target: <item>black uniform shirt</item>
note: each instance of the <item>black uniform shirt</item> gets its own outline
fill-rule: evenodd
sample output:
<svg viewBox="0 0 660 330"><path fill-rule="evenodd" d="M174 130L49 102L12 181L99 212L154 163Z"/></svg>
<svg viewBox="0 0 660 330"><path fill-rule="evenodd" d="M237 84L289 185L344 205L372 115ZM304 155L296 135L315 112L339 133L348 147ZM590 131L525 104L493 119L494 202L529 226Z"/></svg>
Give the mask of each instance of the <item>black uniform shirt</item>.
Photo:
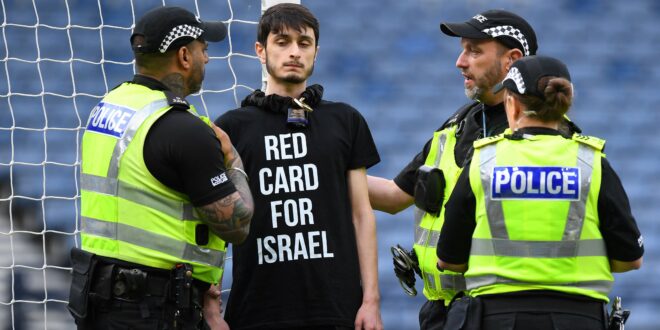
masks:
<svg viewBox="0 0 660 330"><path fill-rule="evenodd" d="M486 136L492 136L502 133L508 126L505 110L502 103L493 106L489 106L484 104L479 104L471 108L467 114L457 130L457 140L454 152L456 163L459 167L463 167L466 161L471 159L473 151L472 145L475 140L484 137L483 123L485 115L486 127ZM414 186L416 179L416 171L425 161L428 155L432 140L432 137L425 145L422 151L416 155L408 165L394 178L394 182L404 191L411 196L414 196Z"/></svg>
<svg viewBox="0 0 660 330"><path fill-rule="evenodd" d="M644 251L643 246L640 246L641 236L635 220L632 215L628 199L619 178L610 165L606 158L602 158L602 175L598 201L598 211L600 223L600 231L605 242L609 258L621 261L633 261L641 257ZM445 262L455 264L463 264L468 262L470 252L472 235L476 225L475 219L476 199L469 180L469 161L459 177L456 185L445 207L445 220L437 248L437 256ZM545 128L524 128L518 132L535 135L560 135L559 131Z"/></svg>
<svg viewBox="0 0 660 330"><path fill-rule="evenodd" d="M223 156L220 144L211 128L201 120L181 107L173 107L153 124L146 136L143 153L145 163L148 169L155 178L165 185L188 196L194 206L206 205L232 194L236 189L230 179L220 183L213 178L226 176ZM131 83L143 85L153 90L168 91L167 87L158 80L137 74Z"/></svg>

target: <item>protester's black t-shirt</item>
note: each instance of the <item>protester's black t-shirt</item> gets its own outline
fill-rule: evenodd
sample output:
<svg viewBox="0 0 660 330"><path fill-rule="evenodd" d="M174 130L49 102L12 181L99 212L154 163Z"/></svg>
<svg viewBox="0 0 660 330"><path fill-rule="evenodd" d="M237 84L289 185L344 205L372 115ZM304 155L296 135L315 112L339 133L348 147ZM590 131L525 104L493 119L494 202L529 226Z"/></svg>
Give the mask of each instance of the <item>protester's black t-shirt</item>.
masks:
<svg viewBox="0 0 660 330"><path fill-rule="evenodd" d="M466 161L471 159L473 151L473 142L477 139L502 133L508 126L506 114L502 103L493 106L489 106L484 104L477 104L471 108L461 122L457 123L460 127L457 131L457 140L454 152L456 163L459 167L463 167ZM421 152L414 156L410 163L406 165L394 179L398 187L411 196L414 196L414 187L416 179L416 172L419 167L423 165L428 155L432 140L432 138L427 141ZM486 123L486 129L484 133L483 126L484 119Z"/></svg>
<svg viewBox="0 0 660 330"><path fill-rule="evenodd" d="M286 124L286 108L277 108L249 106L227 112L216 120L216 124L227 132L243 160L255 203L255 211L247 240L240 245L233 246L233 280L225 317L232 329L282 329L304 326L337 326L352 327L362 299L359 264L346 176L348 170L372 166L380 160L367 123L357 110L346 104L322 101L318 104L310 103L314 110L310 115L308 128L292 128Z"/></svg>
<svg viewBox="0 0 660 330"><path fill-rule="evenodd" d="M640 243L640 233L630 209L628 198L619 179L606 158L602 158L601 163L602 168L601 183L598 199L598 210L600 225L600 231L605 242L609 258L622 261L634 261L642 256L644 250ZM472 235L476 225L475 217L476 199L469 180L469 160L464 170L459 177L456 185L445 207L445 220L438 245L437 252L438 257L446 262L454 264L463 264L468 262ZM532 134L559 135L558 131L549 129L532 127L519 130L521 133Z"/></svg>
<svg viewBox="0 0 660 330"><path fill-rule="evenodd" d="M159 118L151 127L146 137L143 152L143 156L148 170L160 182L172 189L187 195L193 205L198 206L206 205L223 198L236 191L230 180L223 180L226 176L223 156L220 144L213 131L208 125L184 108L173 107ZM132 82L143 85L154 90L166 91L167 87L157 80L144 76L136 75Z"/></svg>

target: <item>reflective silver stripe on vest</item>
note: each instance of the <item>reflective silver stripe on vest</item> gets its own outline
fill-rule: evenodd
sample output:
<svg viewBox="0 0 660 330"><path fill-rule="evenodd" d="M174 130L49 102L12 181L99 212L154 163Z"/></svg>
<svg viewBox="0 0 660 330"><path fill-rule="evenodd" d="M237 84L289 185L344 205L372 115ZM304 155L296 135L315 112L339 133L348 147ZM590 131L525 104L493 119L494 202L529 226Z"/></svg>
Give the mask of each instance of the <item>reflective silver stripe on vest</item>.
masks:
<svg viewBox="0 0 660 330"><path fill-rule="evenodd" d="M493 275L483 275L485 276L466 277L467 289L470 290L488 285L499 284L530 285L535 286L541 285L569 287L585 289L595 291L604 294L608 294L611 290L613 285L613 281L581 281L569 283L532 283L514 280Z"/></svg>
<svg viewBox="0 0 660 330"><path fill-rule="evenodd" d="M585 216L587 199L589 194L595 154L594 150L589 147L579 143L578 147L577 160L576 166L580 169L582 179L580 183L580 193L579 200L570 202L568 217L562 240L579 240L583 226Z"/></svg>
<svg viewBox="0 0 660 330"><path fill-rule="evenodd" d="M439 275L441 283L442 289L449 290L462 291L466 290L466 283L465 279L463 275L451 275L445 274L447 275Z"/></svg>
<svg viewBox="0 0 660 330"><path fill-rule="evenodd" d="M466 284L465 279L462 274L448 275L450 274L440 274L439 276L441 288L444 290L450 290L461 291L466 290ZM423 272L425 281L427 283L426 286L429 290L437 291L437 287L435 281L434 274L426 272Z"/></svg>
<svg viewBox="0 0 660 330"><path fill-rule="evenodd" d="M421 227L421 222L426 212L416 207L415 208L415 213L414 213L416 225L414 241L416 245L429 246L436 247L438 239L439 239L440 231L436 231ZM435 158L434 167L438 168L443 155L446 141L446 132L439 135L438 140L437 152Z"/></svg>
<svg viewBox="0 0 660 330"><path fill-rule="evenodd" d="M173 200L163 196L146 191L120 180L118 187L118 196L141 205L160 211L176 219L183 220L194 220L196 219L193 213L193 206L188 203L184 203L180 201Z"/></svg>
<svg viewBox="0 0 660 330"><path fill-rule="evenodd" d="M125 242L149 249L167 254L179 260L186 260L217 267L223 267L225 252L197 246L141 229L124 224L120 224L113 222L103 221L87 217L82 217L82 229L85 234L88 234Z"/></svg>
<svg viewBox="0 0 660 330"><path fill-rule="evenodd" d="M416 235L415 244L424 246L429 247L436 248L440 235L441 231L437 230L430 230L419 227L416 230Z"/></svg>
<svg viewBox="0 0 660 330"><path fill-rule="evenodd" d="M504 218L502 204L500 201L493 201L491 198L491 187L490 182L493 169L496 163L496 144L492 144L484 147L480 152L480 175L484 193L485 205L491 234L493 238L497 238L508 239L508 233L504 222Z"/></svg>
<svg viewBox="0 0 660 330"><path fill-rule="evenodd" d="M107 176L111 178L117 178L118 174L120 160L142 123L151 115L163 108L169 105L165 98L150 103L136 112L127 125L126 129L122 138L117 141L111 158Z"/></svg>
<svg viewBox="0 0 660 330"><path fill-rule="evenodd" d="M434 277L432 273L422 271L424 282L425 280L426 285L425 285L429 290L436 291L437 289L436 284L435 286L435 281Z"/></svg>
<svg viewBox="0 0 660 330"><path fill-rule="evenodd" d="M84 173L81 173L80 181L81 183L81 189L107 195L116 196L117 194L117 181L118 180Z"/></svg>
<svg viewBox="0 0 660 330"><path fill-rule="evenodd" d="M189 203L182 203L181 201L175 200L143 190L128 183L112 178L107 178L83 173L81 176L81 189L108 195L114 195L130 201L159 211L166 214L171 217L180 220L200 220L195 214L193 205Z"/></svg>
<svg viewBox="0 0 660 330"><path fill-rule="evenodd" d="M495 239L487 239L473 238L472 241L470 255L487 256L523 257L534 258L559 258L579 256L608 256L603 239L578 240L564 241L527 241Z"/></svg>
<svg viewBox="0 0 660 330"><path fill-rule="evenodd" d="M446 141L446 133L442 133L439 137L438 139L438 143L436 157L434 164L435 167L438 168L443 155Z"/></svg>

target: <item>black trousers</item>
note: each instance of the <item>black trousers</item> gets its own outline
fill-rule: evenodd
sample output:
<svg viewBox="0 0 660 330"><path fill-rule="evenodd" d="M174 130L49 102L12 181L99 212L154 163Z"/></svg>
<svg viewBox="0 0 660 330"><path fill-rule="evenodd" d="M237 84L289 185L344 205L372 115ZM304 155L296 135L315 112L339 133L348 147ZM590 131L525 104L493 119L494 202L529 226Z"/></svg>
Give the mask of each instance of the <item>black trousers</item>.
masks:
<svg viewBox="0 0 660 330"><path fill-rule="evenodd" d="M84 324L78 324L78 330L149 330L182 329L211 329L202 318L202 314L187 317L183 320L175 327L173 323L173 317L175 310L169 303L163 303L162 298L158 297L145 297L141 302L131 302L118 300L113 298L107 301L95 301L91 303L90 310L90 315Z"/></svg>
<svg viewBox="0 0 660 330"><path fill-rule="evenodd" d="M442 330L445 324L446 319L447 315L447 310L444 300L429 300L424 303L421 308L419 314L419 320L420 330Z"/></svg>
<svg viewBox="0 0 660 330"><path fill-rule="evenodd" d="M483 313L481 325L482 329L513 330L523 329L548 330L602 330L607 329L607 320L604 302L584 299L574 299L551 296L519 296L493 295L491 296L482 296L481 300Z"/></svg>
<svg viewBox="0 0 660 330"><path fill-rule="evenodd" d="M156 330L167 329L188 330L209 329L203 318L203 299L206 286L202 283L193 282L187 291L171 277L168 271L151 269L145 270L134 268L127 268L112 263L100 262L92 266L90 287L86 294L86 306L87 316L83 319L78 318L74 315L79 330ZM180 308L177 308L175 293L181 297Z"/></svg>

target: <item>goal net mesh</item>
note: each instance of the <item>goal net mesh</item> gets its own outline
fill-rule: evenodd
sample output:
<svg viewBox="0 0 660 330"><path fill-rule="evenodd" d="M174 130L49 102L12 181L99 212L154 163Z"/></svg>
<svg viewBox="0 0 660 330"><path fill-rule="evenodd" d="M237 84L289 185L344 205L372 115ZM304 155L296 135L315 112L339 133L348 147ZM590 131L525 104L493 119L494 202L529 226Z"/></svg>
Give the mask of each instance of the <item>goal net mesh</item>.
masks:
<svg viewBox="0 0 660 330"><path fill-rule="evenodd" d="M261 84L261 67L253 54L257 20L261 12L260 0L221 1L213 0L180 1L160 0L0 0L2 19L0 45L0 107L0 250L0 323L11 329L72 329L74 323L66 308L70 276L69 250L74 246L80 246L79 233L80 196L79 189L80 142L89 113L105 94L123 81L130 80L135 71L129 40L136 19L150 8L162 5L174 5L186 8L205 20L221 20L228 24L229 35L226 41L209 44L209 60L202 91L187 98L202 113L213 119L228 109L235 108L242 97Z"/></svg>

